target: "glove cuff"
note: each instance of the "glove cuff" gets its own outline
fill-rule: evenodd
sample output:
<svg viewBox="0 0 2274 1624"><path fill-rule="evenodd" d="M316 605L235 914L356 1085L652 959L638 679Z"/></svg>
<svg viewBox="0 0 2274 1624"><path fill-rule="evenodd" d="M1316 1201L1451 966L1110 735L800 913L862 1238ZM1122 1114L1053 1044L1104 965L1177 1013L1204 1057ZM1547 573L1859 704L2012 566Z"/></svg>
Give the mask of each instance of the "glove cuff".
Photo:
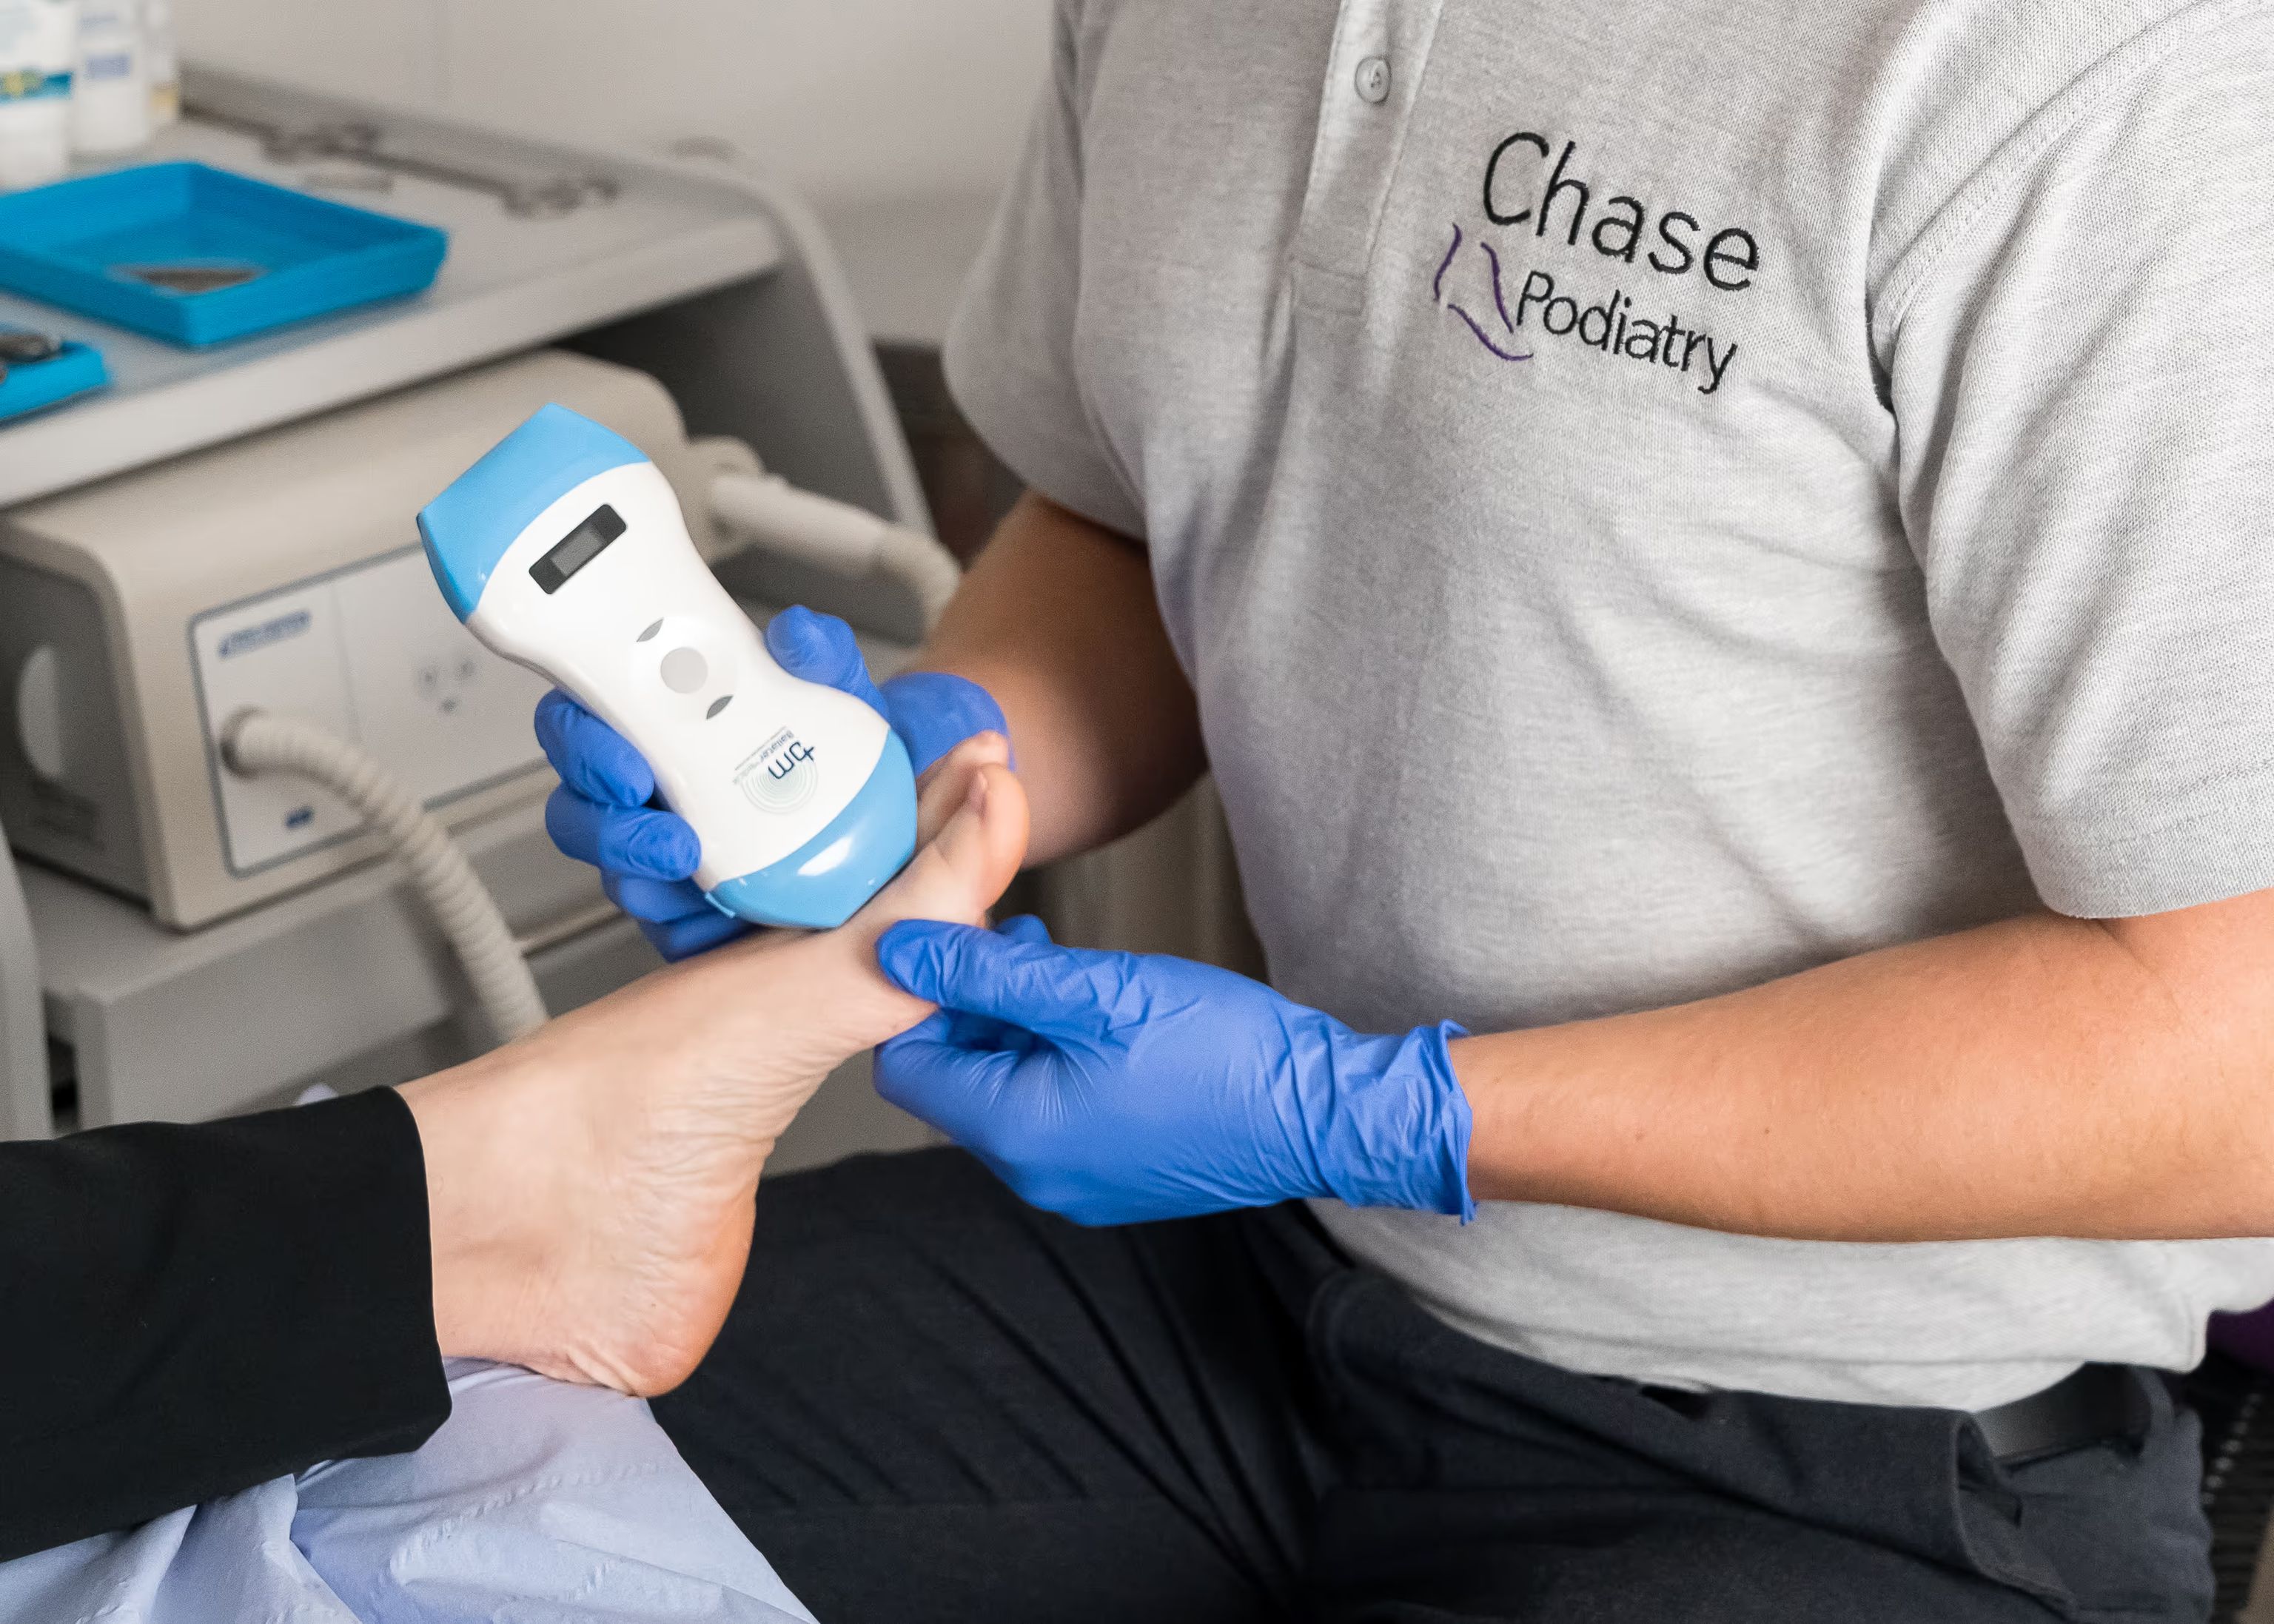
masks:
<svg viewBox="0 0 2274 1624"><path fill-rule="evenodd" d="M1332 1194L1352 1207L1389 1207L1473 1220L1476 1209L1466 1175L1473 1117L1449 1056L1449 1041L1468 1033L1452 1022L1419 1027L1404 1036L1359 1040L1350 1058L1363 1064L1336 1067L1343 1074L1316 1156Z"/></svg>

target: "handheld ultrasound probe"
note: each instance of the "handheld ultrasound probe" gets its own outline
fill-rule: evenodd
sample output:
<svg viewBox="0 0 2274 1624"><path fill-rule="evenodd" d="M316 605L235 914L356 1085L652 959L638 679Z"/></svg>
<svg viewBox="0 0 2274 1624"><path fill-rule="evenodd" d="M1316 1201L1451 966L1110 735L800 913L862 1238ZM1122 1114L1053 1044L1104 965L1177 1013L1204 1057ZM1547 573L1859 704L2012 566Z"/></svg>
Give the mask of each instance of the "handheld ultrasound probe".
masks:
<svg viewBox="0 0 2274 1624"><path fill-rule="evenodd" d="M561 687L625 736L651 763L665 802L693 827L702 846L696 881L719 912L763 924L823 929L842 924L912 857L917 823L913 772L906 748L871 706L840 691L792 677L773 662L756 628L697 553L668 480L629 440L558 405L546 405L422 510L418 521L433 575L456 613L484 644Z"/></svg>

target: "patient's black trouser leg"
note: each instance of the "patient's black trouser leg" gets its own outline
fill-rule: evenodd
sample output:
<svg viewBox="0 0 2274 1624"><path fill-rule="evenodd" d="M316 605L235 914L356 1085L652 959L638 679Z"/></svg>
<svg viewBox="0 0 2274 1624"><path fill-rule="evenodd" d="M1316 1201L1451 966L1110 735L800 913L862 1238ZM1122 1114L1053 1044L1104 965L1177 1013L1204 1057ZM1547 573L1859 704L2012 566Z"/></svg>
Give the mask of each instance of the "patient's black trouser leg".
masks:
<svg viewBox="0 0 2274 1624"><path fill-rule="evenodd" d="M1507 1620L1516 1624L1736 1624L1740 1620L2198 1620L2206 1614L2208 1536L2196 1508L2195 1429L2150 1376L2150 1432L2012 1470L1993 1462L1962 1415L1727 1395L1690 1399L1566 1372L1486 1346L1438 1324L1386 1280L1348 1264L1298 1207L1114 1230L1085 1230L1028 1209L960 1153L862 1159L762 1187L751 1268L724 1335L693 1380L654 1407L685 1456L825 1624L1200 1624L1216 1620Z"/></svg>
<svg viewBox="0 0 2274 1624"><path fill-rule="evenodd" d="M761 1186L752 1259L725 1333L694 1379L654 1408L685 1457L822 1623L1195 1624L1278 1617L1293 1592L1317 1470L1299 1398L1300 1340L1277 1292L1263 1288L1256 1250L1276 1234L1241 1217L1089 1231L1026 1208L977 1163L956 1152L860 1159Z"/></svg>

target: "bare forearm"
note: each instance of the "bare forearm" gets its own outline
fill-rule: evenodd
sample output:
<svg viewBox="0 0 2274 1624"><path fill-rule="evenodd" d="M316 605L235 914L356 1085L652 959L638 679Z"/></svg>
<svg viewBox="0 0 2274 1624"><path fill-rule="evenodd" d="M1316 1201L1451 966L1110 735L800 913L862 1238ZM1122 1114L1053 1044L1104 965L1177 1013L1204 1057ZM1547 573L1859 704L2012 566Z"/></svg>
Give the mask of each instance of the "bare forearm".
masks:
<svg viewBox="0 0 2274 1624"><path fill-rule="evenodd" d="M2274 1110L2268 1109L2274 1008L2261 941L2268 905L2250 897L2156 920L2095 923L2042 914L1848 960L1745 991L1680 1007L1457 1042L1455 1061L1477 1118L1470 1171L1478 1196L1608 1208L1730 1231L1805 1238L1894 1241L2046 1235L2114 1238L2192 1237L2274 1233Z"/></svg>
<svg viewBox="0 0 2274 1624"><path fill-rule="evenodd" d="M1041 863L1102 844L1144 823L1181 795L1205 768L1195 701L1162 626L1142 547L1039 497L1029 494L1009 516L968 575L916 665L965 676L986 688L1004 708L1034 816L1028 861Z"/></svg>

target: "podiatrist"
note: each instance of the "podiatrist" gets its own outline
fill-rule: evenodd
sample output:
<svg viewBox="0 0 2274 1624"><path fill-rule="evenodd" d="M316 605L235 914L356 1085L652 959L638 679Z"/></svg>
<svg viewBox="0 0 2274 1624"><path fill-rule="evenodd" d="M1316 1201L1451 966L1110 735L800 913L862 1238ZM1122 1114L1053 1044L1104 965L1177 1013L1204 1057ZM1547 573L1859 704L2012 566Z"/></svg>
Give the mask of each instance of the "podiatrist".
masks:
<svg viewBox="0 0 2274 1624"><path fill-rule="evenodd" d="M922 761L963 733L1006 722L1044 861L1135 828L1213 769L1273 984L1181 962L1054 947L1035 927L899 926L879 949L887 973L943 1011L878 1054L878 1088L969 1150L858 1162L761 1188L754 1264L721 1342L659 1415L714 1492L820 1617L920 1620L2203 1620L2211 1595L2195 1425L2162 1377L2197 1360L2208 1314L2273 1296L2274 939L2274 0L1060 0L1033 139L949 342L950 381L976 428L1029 485L910 676L872 690L841 628L799 613L770 630L783 663L873 697ZM693 854L622 741L558 701L544 728L565 780L554 829L675 951L723 930L681 884Z"/></svg>

